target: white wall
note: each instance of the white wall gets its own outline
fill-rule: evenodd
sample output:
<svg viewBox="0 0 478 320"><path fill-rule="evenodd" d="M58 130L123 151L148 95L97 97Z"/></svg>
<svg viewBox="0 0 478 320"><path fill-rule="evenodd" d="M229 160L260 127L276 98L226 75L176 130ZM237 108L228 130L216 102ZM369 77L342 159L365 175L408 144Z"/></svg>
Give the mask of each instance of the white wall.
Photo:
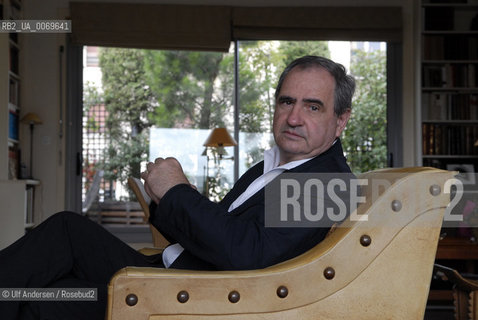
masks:
<svg viewBox="0 0 478 320"><path fill-rule="evenodd" d="M64 45L65 37L60 34L26 34L24 38L21 64L22 68L21 72L23 80L22 87L22 112L35 111L43 120L43 125L35 126L34 149L34 177L42 181L42 194L37 212L41 212L43 219L64 208L65 172L65 137L60 140L59 133L60 98L59 85L59 46ZM403 104L404 162L405 166L415 165L416 152L415 111L415 62L417 58L414 42L417 15L413 0L391 0L387 1L377 0L232 0L228 1L220 0L141 0L145 3L206 4L216 5L269 6L356 6L360 3L364 6L403 6L403 57L404 74L403 85ZM24 19L63 19L68 16L69 0L23 0L23 8ZM134 2L125 0L103 0L101 2ZM26 151L27 143L23 138L22 149ZM29 159L28 153L24 152L25 160ZM99 2L92 0L86 2ZM24 137L27 132L22 132Z"/></svg>

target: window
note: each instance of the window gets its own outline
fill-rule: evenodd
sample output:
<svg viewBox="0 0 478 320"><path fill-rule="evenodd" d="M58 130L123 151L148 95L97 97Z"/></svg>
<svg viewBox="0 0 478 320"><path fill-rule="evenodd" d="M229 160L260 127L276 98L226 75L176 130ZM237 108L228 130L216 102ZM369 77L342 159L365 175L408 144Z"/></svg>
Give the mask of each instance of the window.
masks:
<svg viewBox="0 0 478 320"><path fill-rule="evenodd" d="M86 47L87 60L84 69L83 156L83 193L97 170L105 170L104 183L100 192L101 200L128 201L130 195L125 183L128 176L138 176L147 162L159 157L175 156L180 161L188 178L199 191L218 201L234 184L234 162L238 163L239 175L262 159L264 150L274 145L271 133L274 108L274 91L280 73L287 64L297 57L307 54L323 55L343 64L357 79L358 87L354 102L353 118L345 133L344 146L353 170L359 172L386 166L387 156L386 117L387 112L386 79L386 43L360 42L292 41L240 41L238 45L239 123L234 123L234 89L235 59L234 52L223 53L209 52L152 50ZM232 136L237 127L239 139L239 157L235 160L233 148L205 148L203 144L211 130L223 126ZM87 62L98 61L97 65Z"/></svg>

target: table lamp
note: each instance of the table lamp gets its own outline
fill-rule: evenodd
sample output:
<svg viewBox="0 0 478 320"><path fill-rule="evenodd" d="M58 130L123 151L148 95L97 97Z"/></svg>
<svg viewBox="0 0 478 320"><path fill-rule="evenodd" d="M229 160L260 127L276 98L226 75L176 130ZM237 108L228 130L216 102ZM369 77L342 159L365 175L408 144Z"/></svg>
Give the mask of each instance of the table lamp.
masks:
<svg viewBox="0 0 478 320"><path fill-rule="evenodd" d="M225 128L215 128L210 134L206 140L203 145L207 147L219 147L236 146L237 142L232 137Z"/></svg>
<svg viewBox="0 0 478 320"><path fill-rule="evenodd" d="M207 149L209 147L217 148L217 153L219 156L219 162L223 157L224 155L228 155L224 147L235 146L238 144L234 139L228 132L225 128L215 128L209 135L203 145L207 148L204 151L203 155L207 156L205 193L207 196L209 192L209 182L208 184L209 176L209 157L207 154Z"/></svg>

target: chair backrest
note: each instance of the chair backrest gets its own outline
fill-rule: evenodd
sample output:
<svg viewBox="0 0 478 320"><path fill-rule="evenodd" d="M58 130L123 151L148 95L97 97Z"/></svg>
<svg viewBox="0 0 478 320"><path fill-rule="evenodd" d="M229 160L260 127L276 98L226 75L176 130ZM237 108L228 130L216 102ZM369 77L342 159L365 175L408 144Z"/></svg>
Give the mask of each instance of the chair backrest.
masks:
<svg viewBox="0 0 478 320"><path fill-rule="evenodd" d="M451 196L445 189L446 181L452 178L455 173L431 168L407 168L374 171L361 176L368 184L364 192L370 196L345 223L340 226L323 241L307 252L295 258L261 270L209 272L139 268L128 267L118 272L110 281L108 319L229 319L233 320L270 319L423 319L443 215ZM367 215L367 221L352 219L354 215L359 217ZM132 295L137 298L134 304L128 304Z"/></svg>
<svg viewBox="0 0 478 320"><path fill-rule="evenodd" d="M135 195L145 215L144 218L145 221L148 222L150 214L149 210L149 206L151 201L151 199L144 189L144 186L140 179L133 177L129 177L128 180L128 184L131 189Z"/></svg>
<svg viewBox="0 0 478 320"><path fill-rule="evenodd" d="M144 217L143 218L145 222L149 223L149 219L150 215L149 207L151 200L149 196L145 191L144 186L140 179L133 177L128 177L128 184L131 189L135 195L144 213ZM169 243L159 232L159 231L150 224L149 224L152 235L153 246L157 248L165 248Z"/></svg>
<svg viewBox="0 0 478 320"><path fill-rule="evenodd" d="M98 198L100 188L101 180L104 174L104 170L97 170L95 174L94 175L93 180L90 186L90 187L86 193L85 200L82 205L82 214L85 215L90 209L95 200Z"/></svg>

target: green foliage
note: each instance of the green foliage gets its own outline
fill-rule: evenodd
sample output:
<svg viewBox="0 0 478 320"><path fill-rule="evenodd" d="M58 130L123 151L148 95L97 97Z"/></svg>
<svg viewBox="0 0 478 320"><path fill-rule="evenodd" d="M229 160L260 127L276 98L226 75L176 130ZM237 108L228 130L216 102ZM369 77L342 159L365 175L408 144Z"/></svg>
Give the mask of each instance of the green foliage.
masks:
<svg viewBox="0 0 478 320"><path fill-rule="evenodd" d="M109 145L106 150L105 155L106 160L104 166L105 170L105 179L112 180L119 180L122 184L126 185L128 177L133 176L139 177L140 173L140 162L147 160L145 153L147 153L148 143L148 137L144 134L131 136L129 138L116 140L116 143Z"/></svg>
<svg viewBox="0 0 478 320"><path fill-rule="evenodd" d="M145 71L147 81L151 84L151 89L159 104L153 114L153 119L158 126L169 127L182 127L207 129L226 125L224 120L227 107L231 105L230 98L216 94L215 88L224 54L213 52L165 51L148 51L146 55Z"/></svg>
<svg viewBox="0 0 478 320"><path fill-rule="evenodd" d="M100 65L103 75L103 94L107 115L106 123L109 143L106 153L104 166L105 172L105 179L118 180L125 185L129 176L140 176L140 163L148 159L148 140L147 129L153 124L148 117L154 110L157 103L154 99L149 86L144 77L144 61L145 51L115 48L101 48L100 53Z"/></svg>
<svg viewBox="0 0 478 320"><path fill-rule="evenodd" d="M97 123L96 115L94 112L93 108L101 105L104 103L102 94L101 94L92 82L86 82L83 87L83 113L88 117L87 119L86 128L85 128L87 132L98 132L100 128L100 124Z"/></svg>
<svg viewBox="0 0 478 320"><path fill-rule="evenodd" d="M281 55L272 41L249 41L240 43L239 81L240 79L240 128L242 132L272 132L272 123L275 103L273 95L278 76L277 65L281 63Z"/></svg>
<svg viewBox="0 0 478 320"><path fill-rule="evenodd" d="M233 127L234 77L234 56L228 53L193 52L177 51L151 51L147 53L146 66L146 75L152 91L159 103L153 115L154 122L160 127L179 127L208 129L218 127ZM270 42L257 42L246 47L239 56L240 120L239 126L242 132L257 132L270 131L274 104L271 93L272 82L277 78L274 72L270 71L278 59L276 52L271 50ZM216 185L223 180L219 177L210 183ZM252 159L250 163L256 162L260 159Z"/></svg>
<svg viewBox="0 0 478 320"><path fill-rule="evenodd" d="M343 135L343 141L344 149L349 163L353 171L358 173L385 167L387 164L387 138L386 131L387 125L386 110L387 106L386 91L386 57L385 52L381 51L366 52L357 50L354 50L352 55L351 72L356 78L357 86L352 109L352 115Z"/></svg>
<svg viewBox="0 0 478 320"><path fill-rule="evenodd" d="M280 67L281 71L291 62L295 59L307 55L311 55L322 56L330 59L330 54L327 42L323 41L284 41L280 43L280 49L283 53L283 66Z"/></svg>
<svg viewBox="0 0 478 320"><path fill-rule="evenodd" d="M92 82L85 82L83 88L83 116L87 117L86 122L84 125L84 131L89 134L93 133L100 134L100 123L98 123L97 118L96 108L102 107L103 102L103 98L101 94ZM98 166L97 159L91 159L87 153L83 158L82 169L83 176L85 179L84 186L84 190L88 190L92 182Z"/></svg>
<svg viewBox="0 0 478 320"><path fill-rule="evenodd" d="M88 81L84 84L83 89L83 107L84 113L88 113L91 108L95 106L99 105L103 103L103 97L94 84Z"/></svg>

